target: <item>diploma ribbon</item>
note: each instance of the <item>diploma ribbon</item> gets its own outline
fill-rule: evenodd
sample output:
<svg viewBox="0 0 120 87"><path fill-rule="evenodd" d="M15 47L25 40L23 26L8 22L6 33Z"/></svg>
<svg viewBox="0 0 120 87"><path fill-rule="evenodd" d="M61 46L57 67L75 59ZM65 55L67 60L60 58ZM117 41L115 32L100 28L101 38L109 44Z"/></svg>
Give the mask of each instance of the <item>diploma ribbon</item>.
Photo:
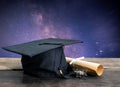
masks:
<svg viewBox="0 0 120 87"><path fill-rule="evenodd" d="M86 58L84 56L82 57L76 58L72 60L69 64L73 66L74 66L74 62L78 61L79 60Z"/></svg>

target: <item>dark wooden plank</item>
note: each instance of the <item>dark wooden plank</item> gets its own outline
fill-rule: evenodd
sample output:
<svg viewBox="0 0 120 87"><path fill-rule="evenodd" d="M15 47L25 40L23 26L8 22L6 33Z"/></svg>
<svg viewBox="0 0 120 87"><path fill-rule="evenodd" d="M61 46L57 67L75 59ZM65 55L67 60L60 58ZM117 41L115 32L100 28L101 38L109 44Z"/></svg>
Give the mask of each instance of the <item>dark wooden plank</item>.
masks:
<svg viewBox="0 0 120 87"><path fill-rule="evenodd" d="M79 78L75 79L51 79L53 78L49 79L42 79L33 77L26 75L23 74L22 71L0 71L0 87L120 87L120 73L119 75L120 70L112 70L106 69L104 73L101 77L91 77L89 76L84 78L78 79Z"/></svg>
<svg viewBox="0 0 120 87"><path fill-rule="evenodd" d="M93 58L89 59L85 59L85 60L95 62L101 63L102 64L106 67L102 76L98 77L87 76L87 77L79 79L78 78L74 79L52 79L54 78L48 79L42 79L26 75L24 75L22 71L16 70L17 71L11 70L0 70L0 87L120 87L120 59L118 58L113 58L109 59L105 58L99 59L101 58ZM7 60L4 60L0 59L1 61L0 60L0 65L6 66L4 65L11 66L9 65L13 64L13 66L17 68L17 67L20 68L21 66L22 65L16 67L16 63L20 63L20 59L18 60L19 59L14 59L12 60L8 59L10 63L3 64ZM10 62L10 61L14 61L15 62Z"/></svg>

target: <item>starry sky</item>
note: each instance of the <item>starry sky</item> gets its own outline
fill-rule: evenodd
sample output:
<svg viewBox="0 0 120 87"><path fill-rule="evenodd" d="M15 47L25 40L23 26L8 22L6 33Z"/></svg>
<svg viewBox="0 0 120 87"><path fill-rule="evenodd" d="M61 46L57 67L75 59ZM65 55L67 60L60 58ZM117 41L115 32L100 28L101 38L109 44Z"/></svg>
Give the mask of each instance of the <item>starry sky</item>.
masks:
<svg viewBox="0 0 120 87"><path fill-rule="evenodd" d="M65 47L65 55L71 57L78 57L83 56L87 58L92 57L103 58L120 57L120 33L120 5L119 0L0 0L0 57L20 57L20 55L3 50L1 47L27 42L40 39L49 38L53 38L72 39L81 40L85 42L83 43Z"/></svg>

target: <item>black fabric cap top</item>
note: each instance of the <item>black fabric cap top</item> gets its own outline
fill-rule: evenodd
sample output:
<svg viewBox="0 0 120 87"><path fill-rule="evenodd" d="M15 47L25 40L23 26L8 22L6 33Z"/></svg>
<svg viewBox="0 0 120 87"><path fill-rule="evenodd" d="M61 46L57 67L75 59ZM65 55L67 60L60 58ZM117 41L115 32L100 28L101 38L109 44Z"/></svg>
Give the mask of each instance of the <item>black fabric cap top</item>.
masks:
<svg viewBox="0 0 120 87"><path fill-rule="evenodd" d="M49 39L46 39L38 40L26 43L15 45L11 46L3 47L3 49L20 54L22 55L22 56L21 60L24 73L30 75L38 77L46 78L59 77L65 77L63 78L69 77L66 75L68 75L70 70L68 68L68 64L66 63L65 54L64 56L63 46L77 43L81 43L82 41L75 40L63 39L47 38Z"/></svg>
<svg viewBox="0 0 120 87"><path fill-rule="evenodd" d="M53 49L63 46L77 43L82 43L82 41L76 40L63 39L49 38L47 39L45 39L33 41L29 42L16 45L11 46L3 47L3 49L13 52L23 55L27 55L31 57L39 54L50 50Z"/></svg>

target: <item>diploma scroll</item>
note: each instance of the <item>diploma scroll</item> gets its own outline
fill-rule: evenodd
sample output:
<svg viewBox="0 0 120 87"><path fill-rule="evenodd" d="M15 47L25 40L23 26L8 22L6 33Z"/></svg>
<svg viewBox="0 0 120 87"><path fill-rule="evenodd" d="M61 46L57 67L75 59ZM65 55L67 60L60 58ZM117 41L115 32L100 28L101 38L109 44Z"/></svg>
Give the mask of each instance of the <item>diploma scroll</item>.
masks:
<svg viewBox="0 0 120 87"><path fill-rule="evenodd" d="M66 62L70 64L71 67L77 68L81 70L81 69L87 71L88 74L93 75L101 76L103 73L103 69L104 71L103 65L97 63L89 62L81 60L76 60L72 58L66 58ZM75 60L72 64L69 63L72 61Z"/></svg>

